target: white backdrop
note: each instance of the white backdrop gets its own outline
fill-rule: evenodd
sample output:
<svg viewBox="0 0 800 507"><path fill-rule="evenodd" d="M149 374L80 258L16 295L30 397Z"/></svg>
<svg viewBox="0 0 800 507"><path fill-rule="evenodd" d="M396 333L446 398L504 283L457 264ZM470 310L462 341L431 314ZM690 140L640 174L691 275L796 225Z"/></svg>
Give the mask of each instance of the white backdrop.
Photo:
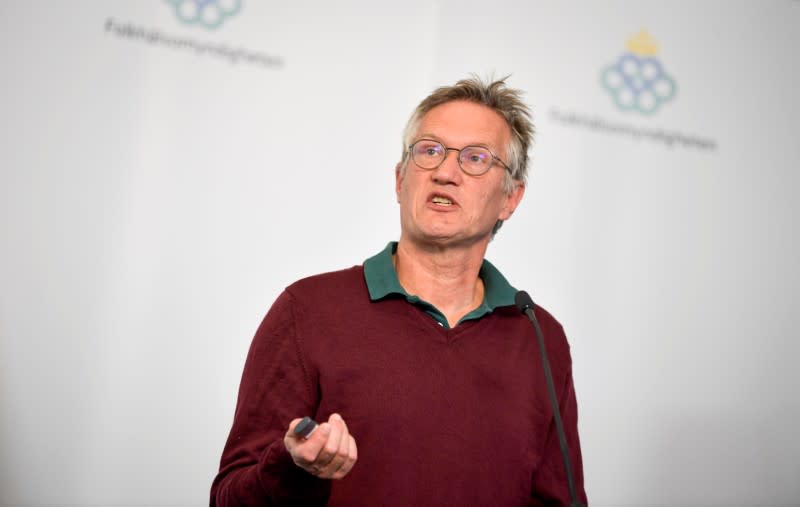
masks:
<svg viewBox="0 0 800 507"><path fill-rule="evenodd" d="M524 204L490 246L489 259L563 322L572 343L587 487L591 505L800 505L800 443L794 429L800 414L797 334L790 322L799 280L797 226L799 86L800 2L617 3L566 5L556 3L413 1L391 6L368 2L244 2L216 28L182 22L168 1L7 2L0 5L0 52L3 69L0 192L0 505L204 505L232 417L238 383L249 341L269 305L283 287L302 276L361 263L400 233L392 180L404 123L416 103L435 87L474 73L512 76L510 83L527 91L538 128L531 179ZM626 41L644 29L658 42L657 59L677 85L677 94L652 114L619 110L601 83L600 73L626 51ZM337 147L356 141L360 159L345 162Z"/></svg>

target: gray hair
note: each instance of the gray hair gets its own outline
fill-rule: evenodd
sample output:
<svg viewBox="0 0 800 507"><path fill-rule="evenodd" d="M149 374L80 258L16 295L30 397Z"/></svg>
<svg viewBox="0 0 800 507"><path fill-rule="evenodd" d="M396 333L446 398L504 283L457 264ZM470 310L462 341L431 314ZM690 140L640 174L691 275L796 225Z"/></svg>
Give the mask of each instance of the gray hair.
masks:
<svg viewBox="0 0 800 507"><path fill-rule="evenodd" d="M505 82L509 76L489 82L482 81L476 74L468 78L460 80L454 85L439 87L419 104L412 114L403 132L403 149L401 171L406 171L409 157L409 148L418 132L419 127L424 116L435 107L453 101L465 100L486 106L498 113L505 119L511 130L511 138L506 150L507 163L511 171L505 171L504 189L507 194L514 189L514 181L526 182L528 173L528 151L533 142L535 130L531 117L530 108L522 101L522 91L507 86ZM504 222L498 220L492 231L493 238Z"/></svg>

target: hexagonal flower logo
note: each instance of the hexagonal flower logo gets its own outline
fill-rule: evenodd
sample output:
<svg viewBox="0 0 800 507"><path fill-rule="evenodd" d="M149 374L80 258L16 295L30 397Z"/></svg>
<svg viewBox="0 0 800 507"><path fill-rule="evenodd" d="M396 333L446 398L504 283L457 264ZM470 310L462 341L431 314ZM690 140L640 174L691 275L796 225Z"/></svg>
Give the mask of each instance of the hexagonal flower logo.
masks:
<svg viewBox="0 0 800 507"><path fill-rule="evenodd" d="M236 14L241 8L241 0L165 0L167 3L171 4L175 11L176 16L183 22L187 24L197 24L209 29L214 29L220 27L227 18Z"/></svg>
<svg viewBox="0 0 800 507"><path fill-rule="evenodd" d="M609 93L617 107L623 111L635 111L647 115L652 115L665 103L673 99L677 93L677 85L675 81L666 71L660 61L656 58L658 47L655 41L646 31L643 30L627 41L626 45L628 52L622 54L615 63L604 68L601 73L601 83Z"/></svg>

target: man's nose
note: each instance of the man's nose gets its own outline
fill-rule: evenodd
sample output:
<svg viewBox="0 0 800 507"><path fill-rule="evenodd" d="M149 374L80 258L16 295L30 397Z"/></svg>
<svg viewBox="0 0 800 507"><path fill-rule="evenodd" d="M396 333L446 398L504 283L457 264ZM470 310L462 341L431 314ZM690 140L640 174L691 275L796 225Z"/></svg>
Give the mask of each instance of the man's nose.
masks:
<svg viewBox="0 0 800 507"><path fill-rule="evenodd" d="M441 164L433 171L433 180L439 183L456 183L462 175L462 172L459 163L460 151L451 148L447 150L445 157Z"/></svg>

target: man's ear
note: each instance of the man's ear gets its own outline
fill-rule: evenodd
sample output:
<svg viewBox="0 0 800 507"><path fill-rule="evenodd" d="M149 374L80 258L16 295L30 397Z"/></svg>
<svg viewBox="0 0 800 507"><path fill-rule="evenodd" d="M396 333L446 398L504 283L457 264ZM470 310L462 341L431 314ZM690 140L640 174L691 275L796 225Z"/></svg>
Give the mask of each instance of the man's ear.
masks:
<svg viewBox="0 0 800 507"><path fill-rule="evenodd" d="M514 180L513 182L514 186L511 192L506 195L506 202L499 217L500 220L508 220L522 200L525 192L525 182Z"/></svg>
<svg viewBox="0 0 800 507"><path fill-rule="evenodd" d="M403 167L404 169L404 163L402 162L398 162L395 168L395 173L396 185L395 189L397 201L399 204L400 200L400 191L404 174Z"/></svg>

